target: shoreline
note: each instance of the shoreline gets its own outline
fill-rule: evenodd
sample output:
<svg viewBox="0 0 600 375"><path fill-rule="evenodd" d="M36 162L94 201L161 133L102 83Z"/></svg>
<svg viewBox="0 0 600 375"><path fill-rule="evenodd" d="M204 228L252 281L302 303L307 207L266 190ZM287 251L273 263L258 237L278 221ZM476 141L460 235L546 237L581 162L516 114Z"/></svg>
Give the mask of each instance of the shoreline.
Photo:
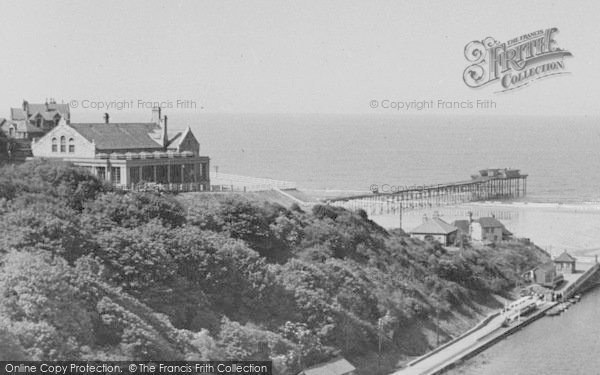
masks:
<svg viewBox="0 0 600 375"><path fill-rule="evenodd" d="M590 259L580 259L590 261L596 255L600 255L600 206L592 205L565 205L541 203L506 202L476 202L457 205L415 209L402 212L402 229L408 232L421 223L424 215L431 216L436 213L446 222L451 223L455 220L466 220L470 211L475 218L493 215L505 225L516 236L530 239L534 243L554 256L558 255L565 250L569 251L573 256ZM386 229L399 228L399 214L381 214L370 212L368 217Z"/></svg>
<svg viewBox="0 0 600 375"><path fill-rule="evenodd" d="M507 326L502 323L506 318L510 317L510 312L502 310L492 313L472 328L458 337L407 363L405 367L394 372L390 375L432 375L443 374L449 370L460 366L467 360L475 357L504 339L536 321L546 316L548 311L562 302L556 301L547 301L539 299L535 302L538 308L532 313L527 315L521 320L514 321ZM589 280L598 277L598 270L599 266L594 264L576 277L570 277L568 282L558 290L564 293L566 299L578 292L587 285Z"/></svg>

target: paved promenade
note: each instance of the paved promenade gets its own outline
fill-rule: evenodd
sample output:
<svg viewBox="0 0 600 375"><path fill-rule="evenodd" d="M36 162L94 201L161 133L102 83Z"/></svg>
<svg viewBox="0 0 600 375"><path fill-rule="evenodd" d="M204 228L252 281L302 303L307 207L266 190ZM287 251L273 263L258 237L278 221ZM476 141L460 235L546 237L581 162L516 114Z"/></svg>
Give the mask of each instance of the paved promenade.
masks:
<svg viewBox="0 0 600 375"><path fill-rule="evenodd" d="M556 304L552 302L546 302L540 301L537 310L526 317L522 317L520 321L516 321L506 327L502 327L502 324L506 318L515 312L509 311L502 313L495 317L485 325L461 338L452 344L433 354L417 362L410 366L395 372L391 375L411 375L434 374L449 366L457 361L482 350L488 347L502 337L511 333L541 316L547 310Z"/></svg>
<svg viewBox="0 0 600 375"><path fill-rule="evenodd" d="M451 343L443 345L439 348L411 362L404 368L390 375L414 375L437 374L450 367L458 361L472 357L507 336L536 320L544 316L546 312L558 303L545 300L536 300L537 308L532 312L511 322L506 326L501 325L506 319L518 316L517 311L510 310L501 312L486 323L480 323L479 327L468 332ZM565 283L556 291L561 292L574 292L580 283L598 269L598 265L577 263L579 273L565 275Z"/></svg>

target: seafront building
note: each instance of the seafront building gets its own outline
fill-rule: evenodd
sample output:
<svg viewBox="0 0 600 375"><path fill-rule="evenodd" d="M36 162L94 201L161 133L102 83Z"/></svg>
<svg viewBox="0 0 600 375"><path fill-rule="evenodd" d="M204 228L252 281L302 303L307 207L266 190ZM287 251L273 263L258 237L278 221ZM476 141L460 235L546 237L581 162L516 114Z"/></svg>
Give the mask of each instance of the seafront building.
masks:
<svg viewBox="0 0 600 375"><path fill-rule="evenodd" d="M195 191L210 191L210 179L209 175L210 161L209 156L200 156L200 145L189 126L183 132L170 132L168 128L168 117L161 114L161 108L153 108L150 122L129 123L113 123L109 121L109 115L105 113L104 122L98 123L72 123L68 104L58 104L51 100L43 104L35 104L24 101L21 108L11 108L11 120L0 119L0 130L16 142L20 151L25 151L26 158L42 158L63 160L86 169L98 177L122 188L135 189L153 184L168 190Z"/></svg>
<svg viewBox="0 0 600 375"><path fill-rule="evenodd" d="M10 119L0 118L0 129L11 138L32 140L34 138L43 136L49 131L58 125L62 119L68 124L70 121L70 110L68 104L58 104L52 99L42 104L34 104L24 100L21 107L10 108Z"/></svg>
<svg viewBox="0 0 600 375"><path fill-rule="evenodd" d="M553 289L560 285L564 280L564 275L558 272L556 266L554 262L550 260L536 267L524 275L526 279L541 286Z"/></svg>
<svg viewBox="0 0 600 375"><path fill-rule="evenodd" d="M576 259L572 256L565 250L561 255L554 259L554 262L558 271L567 274L572 274L576 273Z"/></svg>
<svg viewBox="0 0 600 375"><path fill-rule="evenodd" d="M505 236L505 228L503 224L493 216L491 217L483 217L476 220L472 220L469 228L470 232L470 236L473 241L485 242L494 243L502 241Z"/></svg>
<svg viewBox="0 0 600 375"><path fill-rule="evenodd" d="M428 240L435 240L446 246L453 244L457 238L458 230L459 229L442 220L436 213L431 219L424 215L422 224L410 231L410 236L419 239L423 241Z"/></svg>

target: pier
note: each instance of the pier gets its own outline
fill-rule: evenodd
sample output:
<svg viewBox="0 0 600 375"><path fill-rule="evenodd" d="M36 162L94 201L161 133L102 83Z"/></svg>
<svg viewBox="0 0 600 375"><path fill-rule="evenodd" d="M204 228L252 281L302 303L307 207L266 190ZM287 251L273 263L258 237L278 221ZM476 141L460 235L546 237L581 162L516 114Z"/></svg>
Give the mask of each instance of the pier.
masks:
<svg viewBox="0 0 600 375"><path fill-rule="evenodd" d="M480 171L469 180L439 184L407 187L390 192L381 192L375 191L369 194L331 198L326 201L329 205L341 207L352 210L362 209L371 215L382 214L395 214L403 210L417 209L474 202L478 201L514 199L524 197L527 191L527 175L515 169L486 169Z"/></svg>

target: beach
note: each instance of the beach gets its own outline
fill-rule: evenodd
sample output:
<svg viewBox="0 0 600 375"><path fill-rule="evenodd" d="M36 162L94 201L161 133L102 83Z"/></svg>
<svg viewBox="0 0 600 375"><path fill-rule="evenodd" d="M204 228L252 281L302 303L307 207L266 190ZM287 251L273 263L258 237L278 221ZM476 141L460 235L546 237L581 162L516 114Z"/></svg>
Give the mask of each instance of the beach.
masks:
<svg viewBox="0 0 600 375"><path fill-rule="evenodd" d="M468 213L472 211L474 220L480 217L495 215L515 236L528 238L536 244L548 251L551 255L556 256L566 250L583 261L592 261L595 255L600 255L600 205L582 204L527 203L521 202L507 203L497 202L478 202L454 206L450 206L402 212L402 227L405 231L409 231L421 223L424 215L431 216L437 211L441 218L450 223L455 220L468 220ZM399 215L382 215L375 213L368 216L384 228L397 228L399 223Z"/></svg>

